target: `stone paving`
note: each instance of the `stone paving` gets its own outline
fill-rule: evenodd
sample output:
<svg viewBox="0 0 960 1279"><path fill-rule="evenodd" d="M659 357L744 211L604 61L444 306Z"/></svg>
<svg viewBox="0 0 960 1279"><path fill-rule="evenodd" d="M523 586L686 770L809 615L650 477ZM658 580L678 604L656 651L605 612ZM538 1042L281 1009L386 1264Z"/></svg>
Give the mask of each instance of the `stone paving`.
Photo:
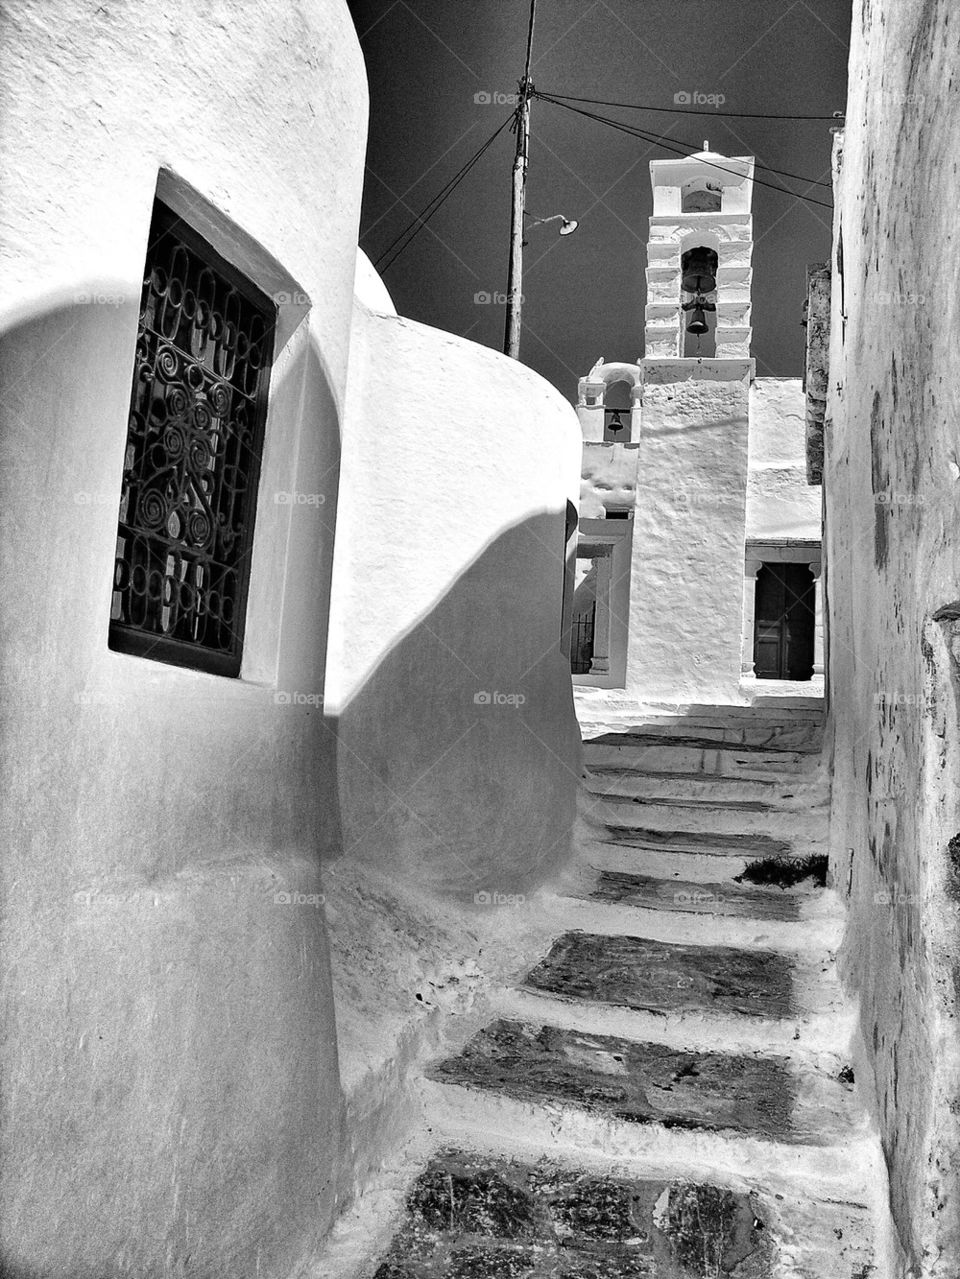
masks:
<svg viewBox="0 0 960 1279"><path fill-rule="evenodd" d="M708 1185L646 1181L626 1181L563 1171L547 1163L529 1165L445 1151L432 1160L408 1196L408 1218L387 1259L376 1272L376 1279L509 1279L515 1276L547 1279L686 1279L695 1276L725 1275L735 1279L765 1279L770 1273L772 1246L757 1198Z"/></svg>
<svg viewBox="0 0 960 1279"><path fill-rule="evenodd" d="M792 1010L792 979L789 958L767 951L742 951L730 948L665 943L641 937L600 935L572 932L557 939L547 957L528 974L523 985L566 998L588 999L635 1009L694 1010L707 1006L714 1010L775 1017L788 1016Z"/></svg>
<svg viewBox="0 0 960 1279"><path fill-rule="evenodd" d="M819 727L814 714L753 717L740 707L728 722L716 708L695 722L674 719L585 734L584 836L574 865L541 912L557 925L534 963L462 1048L439 1056L426 1070L426 1112L438 1143L408 1187L405 1213L376 1261L375 1279L507 1279L511 1276L629 1279L865 1279L873 1275L881 1161L874 1136L859 1107L851 1061L851 1026L833 965L843 914L823 878L828 790L819 762Z"/></svg>

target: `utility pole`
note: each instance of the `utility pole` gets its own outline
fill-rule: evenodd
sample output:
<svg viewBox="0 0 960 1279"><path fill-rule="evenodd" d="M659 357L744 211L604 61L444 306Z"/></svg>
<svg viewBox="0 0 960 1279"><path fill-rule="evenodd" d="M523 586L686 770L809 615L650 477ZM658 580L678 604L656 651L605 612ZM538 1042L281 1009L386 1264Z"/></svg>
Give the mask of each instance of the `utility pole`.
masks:
<svg viewBox="0 0 960 1279"><path fill-rule="evenodd" d="M536 5L536 0L531 1L524 73L519 87L520 91L516 119L517 142L512 177L511 232L504 345L504 354L519 360L519 351L521 316L523 225L525 201L525 186L529 156L530 110L532 91L530 76Z"/></svg>

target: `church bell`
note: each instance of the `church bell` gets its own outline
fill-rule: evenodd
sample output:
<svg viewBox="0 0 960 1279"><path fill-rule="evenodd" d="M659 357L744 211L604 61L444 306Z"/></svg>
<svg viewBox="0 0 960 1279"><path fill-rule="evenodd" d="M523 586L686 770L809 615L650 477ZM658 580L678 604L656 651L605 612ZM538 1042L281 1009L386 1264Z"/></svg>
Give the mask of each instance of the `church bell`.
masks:
<svg viewBox="0 0 960 1279"><path fill-rule="evenodd" d="M705 247L692 248L682 256L682 290L689 293L703 294L712 292L716 287L716 271L718 263L718 256L716 252Z"/></svg>
<svg viewBox="0 0 960 1279"><path fill-rule="evenodd" d="M687 332L697 335L702 335L708 331L708 326L705 317L703 306L697 305L693 310L691 321L687 327Z"/></svg>

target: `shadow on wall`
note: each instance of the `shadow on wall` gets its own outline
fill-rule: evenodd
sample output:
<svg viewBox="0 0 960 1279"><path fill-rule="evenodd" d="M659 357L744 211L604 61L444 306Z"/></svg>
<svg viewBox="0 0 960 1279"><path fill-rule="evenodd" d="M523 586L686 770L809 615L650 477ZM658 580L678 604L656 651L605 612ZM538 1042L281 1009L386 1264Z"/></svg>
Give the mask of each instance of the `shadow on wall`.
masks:
<svg viewBox="0 0 960 1279"><path fill-rule="evenodd" d="M579 741L568 663L561 649L564 511L536 513L500 533L459 575L429 611L392 646L341 710L338 729L338 765L345 856L363 860L438 895L471 903L478 893L519 893L542 881L570 853L578 781ZM530 588L530 582L547 583L543 595ZM531 814L542 814L542 823L532 827Z"/></svg>
<svg viewBox="0 0 960 1279"><path fill-rule="evenodd" d="M263 463L247 639L255 647L260 626L275 639L276 675L259 683L210 676L108 651L107 636L118 506L137 321L136 298L109 305L62 305L34 315L3 338L0 515L6 533L1 655L8 705L4 730L5 956L11 979L5 994L3 1273L14 1279L103 1279L175 1268L237 1277L292 1272L314 1254L333 1217L342 1170L352 1159L344 1118L320 868L325 856L355 857L438 896L469 904L479 892L520 892L546 877L568 852L575 813L579 743L568 669L560 647L564 511L535 513L497 534L377 662L336 717L321 710L339 460L339 410L320 356L308 335L276 367ZM314 491L324 488L324 504L292 506L270 500L274 491ZM311 695L279 705L283 690Z"/></svg>
<svg viewBox="0 0 960 1279"><path fill-rule="evenodd" d="M317 705L277 705L272 684L220 678L108 651L107 637L121 476L137 326L138 299L116 295L107 302L49 304L6 332L0 345L0 503L5 555L0 655L5 693L2 806L4 963L2 1273L14 1279L95 1279L163 1272L218 1274L288 1273L315 1249L331 1220L344 1135L326 925L317 901L322 848L338 846L335 738ZM322 692L339 443L337 406L319 354L307 334L277 365L265 453L250 608L272 640L277 686ZM271 501L273 489L315 488L326 474L323 518Z"/></svg>

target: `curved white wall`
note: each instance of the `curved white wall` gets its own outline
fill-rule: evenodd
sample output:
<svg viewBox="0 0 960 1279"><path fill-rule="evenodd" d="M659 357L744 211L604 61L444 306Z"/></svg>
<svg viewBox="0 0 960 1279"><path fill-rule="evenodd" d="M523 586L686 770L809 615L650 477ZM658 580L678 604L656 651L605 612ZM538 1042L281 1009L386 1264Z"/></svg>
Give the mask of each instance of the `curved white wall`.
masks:
<svg viewBox="0 0 960 1279"><path fill-rule="evenodd" d="M339 725L340 793L346 855L364 859L433 893L471 903L476 892L514 893L543 878L569 851L579 767L579 741L567 660L560 647L566 503L577 498L581 441L575 410L552 388L522 365L489 350L408 320L375 315L357 303L342 459L343 490L337 530L327 708Z"/></svg>
<svg viewBox="0 0 960 1279"><path fill-rule="evenodd" d="M321 848L338 846L334 740L315 705L275 705L276 689L322 694L326 624L366 115L365 73L346 7L337 0L103 5L15 0L5 6L0 251L7 307L2 344L2 510L5 527L2 658L7 704L3 730L4 940L8 1045L4 1052L4 1274L79 1278L168 1273L250 1276L293 1270L329 1224L340 1143L340 1093L323 911L273 901L278 888L317 894ZM170 169L236 226L264 280L282 268L310 297L310 316L289 337L273 372L252 574L246 679L226 680L109 652L105 644L141 278L159 169ZM323 494L323 506L278 505L277 491Z"/></svg>

